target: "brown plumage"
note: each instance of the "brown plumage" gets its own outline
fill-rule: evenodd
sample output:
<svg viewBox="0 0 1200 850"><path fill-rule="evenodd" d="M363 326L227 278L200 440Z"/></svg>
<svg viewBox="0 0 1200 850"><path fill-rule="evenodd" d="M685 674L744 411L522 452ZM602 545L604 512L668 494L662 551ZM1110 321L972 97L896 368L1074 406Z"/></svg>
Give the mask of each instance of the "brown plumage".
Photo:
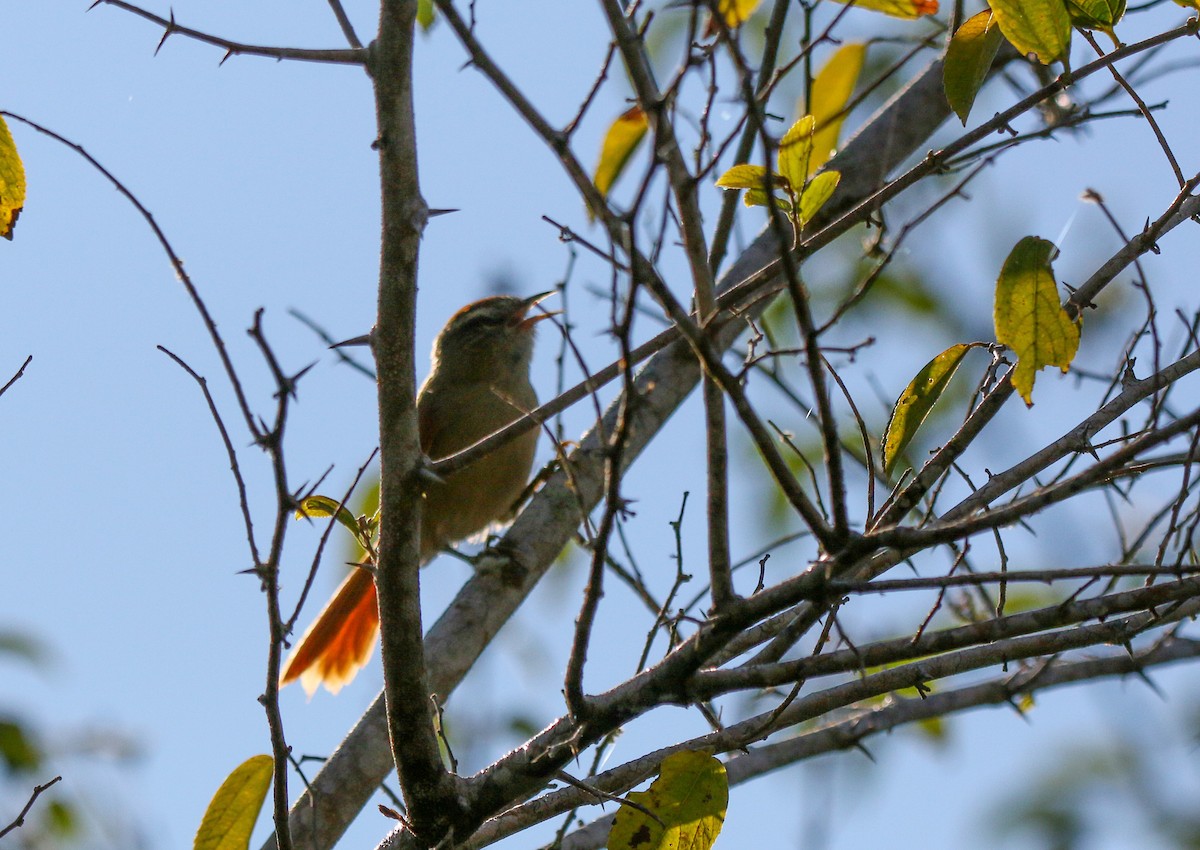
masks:
<svg viewBox="0 0 1200 850"><path fill-rule="evenodd" d="M529 310L550 292L524 299L508 296L491 296L461 308L449 321L434 342L431 372L418 393L417 410L422 450L435 462L465 449L537 406L537 398L528 377L536 324L550 314L528 315ZM445 546L483 531L507 514L525 486L531 469L538 435L533 428L473 464L427 486L422 513L420 558L423 566ZM280 677L281 686L299 679L309 695L322 683L333 694L350 681L369 658L377 637L379 618L373 577L365 569L355 569L349 574L292 651Z"/></svg>

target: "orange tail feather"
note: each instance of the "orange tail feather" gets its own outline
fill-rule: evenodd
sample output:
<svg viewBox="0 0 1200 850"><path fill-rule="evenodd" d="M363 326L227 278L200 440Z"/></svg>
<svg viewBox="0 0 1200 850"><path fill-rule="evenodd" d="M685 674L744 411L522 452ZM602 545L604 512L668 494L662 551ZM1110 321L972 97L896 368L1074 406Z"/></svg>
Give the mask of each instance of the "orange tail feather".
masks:
<svg viewBox="0 0 1200 850"><path fill-rule="evenodd" d="M293 649L280 677L281 687L299 678L306 693L310 695L322 684L332 693L336 693L353 679L359 669L367 663L375 644L379 626L378 610L373 576L366 569L354 569L345 579L329 602Z"/></svg>

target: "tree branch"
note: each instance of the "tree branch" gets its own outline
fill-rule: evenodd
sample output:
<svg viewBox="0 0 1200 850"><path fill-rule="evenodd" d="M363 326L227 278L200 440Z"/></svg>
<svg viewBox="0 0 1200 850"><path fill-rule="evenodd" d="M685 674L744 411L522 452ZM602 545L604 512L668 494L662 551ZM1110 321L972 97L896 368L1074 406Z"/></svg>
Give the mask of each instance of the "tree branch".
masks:
<svg viewBox="0 0 1200 850"><path fill-rule="evenodd" d="M420 192L412 95L412 56L417 0L384 0L371 72L375 84L383 218L378 313L373 342L378 372L381 471L379 560L376 575L390 750L405 798L409 823L427 846L439 843L458 817L456 781L443 764L435 727L422 635L419 576L421 492L419 475L422 459L415 405L416 385L413 337L420 238L429 214Z"/></svg>
<svg viewBox="0 0 1200 850"><path fill-rule="evenodd" d="M368 51L359 45L349 49L310 49L249 45L205 33L177 24L172 10L170 18L164 18L123 0L95 0L90 9L100 5L113 6L159 25L164 31L155 52L159 51L171 35L178 34L208 44L222 48L226 51L222 63L231 56L248 55L272 58L278 60L294 60L324 63L366 65L368 60Z"/></svg>

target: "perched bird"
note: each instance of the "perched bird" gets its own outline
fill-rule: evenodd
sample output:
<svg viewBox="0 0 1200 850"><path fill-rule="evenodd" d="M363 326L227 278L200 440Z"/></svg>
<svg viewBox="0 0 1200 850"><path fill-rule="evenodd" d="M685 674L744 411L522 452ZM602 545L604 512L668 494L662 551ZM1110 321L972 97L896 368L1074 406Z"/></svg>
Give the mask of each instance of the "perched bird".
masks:
<svg viewBox="0 0 1200 850"><path fill-rule="evenodd" d="M443 459L480 441L538 405L529 376L536 324L554 313L528 314L550 291L527 298L495 295L462 307L448 322L434 341L431 372L419 391L416 403L422 451L432 460ZM474 463L426 486L421 523L420 559L423 566L445 546L483 531L510 511L527 483L533 462L538 430L531 429ZM322 683L332 694L351 681L370 656L378 631L379 617L372 573L362 568L352 570L294 648L281 673L281 686L299 679L309 695Z"/></svg>

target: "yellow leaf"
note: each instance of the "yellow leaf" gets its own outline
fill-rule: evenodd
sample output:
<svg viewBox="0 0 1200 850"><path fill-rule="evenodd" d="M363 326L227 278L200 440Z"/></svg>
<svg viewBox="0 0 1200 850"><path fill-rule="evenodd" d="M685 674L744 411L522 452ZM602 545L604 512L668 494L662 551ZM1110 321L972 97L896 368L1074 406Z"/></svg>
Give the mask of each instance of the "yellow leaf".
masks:
<svg viewBox="0 0 1200 850"><path fill-rule="evenodd" d="M1034 237L1024 237L1013 249L1006 260L997 282L994 313L997 340L1012 349L1019 359L1012 373L1012 384L1028 406L1032 406L1031 394L1037 371L1046 366L1058 366L1065 374L1077 350L1079 341L1079 325L1062 309L1050 261L1057 250L1049 241Z"/></svg>
<svg viewBox="0 0 1200 850"><path fill-rule="evenodd" d="M937 13L939 8L938 0L855 0L854 4L855 8L862 8L880 12L895 17L907 19L913 19L925 15L932 15ZM837 0L837 2L849 2L849 0Z"/></svg>
<svg viewBox="0 0 1200 850"><path fill-rule="evenodd" d="M816 121L812 115L804 115L781 138L778 155L778 173L786 179L797 195L805 183L810 172L809 168L813 147L813 135Z"/></svg>
<svg viewBox="0 0 1200 850"><path fill-rule="evenodd" d="M946 743L948 735L948 730L944 718L939 716L935 716L916 721L917 730L922 733L929 742L936 744L942 744Z"/></svg>
<svg viewBox="0 0 1200 850"><path fill-rule="evenodd" d="M710 850L722 827L728 802L728 782L723 764L708 753L697 751L682 751L667 757L660 766L660 775L645 792L631 792L626 798L653 813L654 818L631 806L622 806L617 813L607 841L609 850Z"/></svg>
<svg viewBox="0 0 1200 850"><path fill-rule="evenodd" d="M773 187L782 188L787 186L787 181L778 175L769 175L765 167L749 164L738 164L727 170L716 182L717 186L724 189L745 189L746 193L743 198L744 204L749 207L756 206L769 206L769 195L765 187L768 177ZM775 197L774 202L779 209L790 210L792 205L786 199Z"/></svg>
<svg viewBox="0 0 1200 850"><path fill-rule="evenodd" d="M841 126L845 117L843 112L850 99L864 64L866 49L866 44L845 44L826 62L813 81L811 103L807 110L815 119L816 128L813 138L813 149L810 159L809 173L812 173L829 159L837 145Z"/></svg>
<svg viewBox="0 0 1200 850"><path fill-rule="evenodd" d="M1004 35L1020 54L1035 54L1039 62L1047 65L1064 57L1067 53L1070 44L1071 22L1064 0L990 0L989 4Z"/></svg>
<svg viewBox="0 0 1200 850"><path fill-rule="evenodd" d="M14 142L4 119L0 115L0 236L11 240L16 222L25 202L26 191L25 172Z"/></svg>
<svg viewBox="0 0 1200 850"><path fill-rule="evenodd" d="M803 191L799 203L798 220L801 228L809 222L831 197L840 180L840 172L831 170L823 172L812 179Z"/></svg>
<svg viewBox="0 0 1200 850"><path fill-rule="evenodd" d="M273 759L268 755L258 755L250 758L236 768L221 785L208 806L194 841L194 850L247 850L250 837L272 779Z"/></svg>
<svg viewBox="0 0 1200 850"><path fill-rule="evenodd" d="M765 190L761 189L748 189L743 197L743 204L748 207L759 206L771 206L771 198ZM777 208L784 211L790 212L792 207L791 203L787 199L775 196L774 203Z"/></svg>
<svg viewBox="0 0 1200 850"><path fill-rule="evenodd" d="M718 9L723 17L728 28L735 29L748 20L760 4L762 0L720 0Z"/></svg>
<svg viewBox="0 0 1200 850"><path fill-rule="evenodd" d="M337 501L329 497L318 495L314 495L306 498L301 501L295 512L295 519L308 519L328 517L335 517L339 523L356 535L361 531L355 515Z"/></svg>
<svg viewBox="0 0 1200 850"><path fill-rule="evenodd" d="M618 117L610 126L605 136L593 180L602 197L607 197L609 191L624 169L634 151L646 133L648 124L646 116L639 106L634 106Z"/></svg>
<svg viewBox="0 0 1200 850"><path fill-rule="evenodd" d="M976 96L985 79L1004 36L999 27L995 25L993 13L986 9L964 22L955 33L949 44L944 62L943 83L947 100L965 126Z"/></svg>
<svg viewBox="0 0 1200 850"><path fill-rule="evenodd" d="M764 167L750 164L738 164L727 170L716 182L716 186L727 189L763 190L767 179L767 172Z"/></svg>
<svg viewBox="0 0 1200 850"><path fill-rule="evenodd" d="M960 343L952 346L935 357L922 368L899 396L886 426L882 442L884 473L890 475L896 462L945 390L965 355L972 345Z"/></svg>

